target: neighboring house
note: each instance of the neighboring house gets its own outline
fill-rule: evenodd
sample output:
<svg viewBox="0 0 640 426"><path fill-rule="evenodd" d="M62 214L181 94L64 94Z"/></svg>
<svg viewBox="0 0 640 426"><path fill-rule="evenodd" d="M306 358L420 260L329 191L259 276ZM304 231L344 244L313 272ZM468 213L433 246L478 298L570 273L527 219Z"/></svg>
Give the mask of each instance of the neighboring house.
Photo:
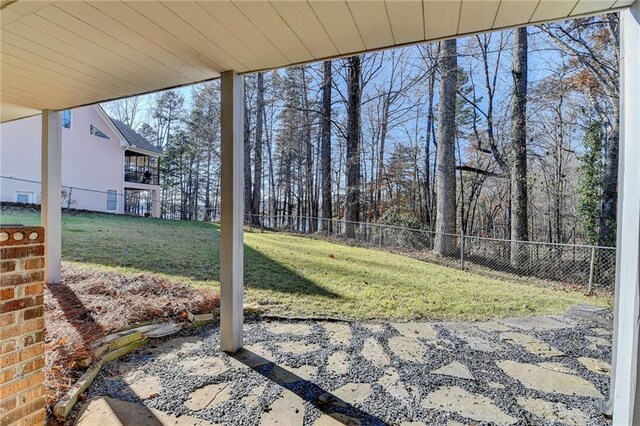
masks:
<svg viewBox="0 0 640 426"><path fill-rule="evenodd" d="M159 216L160 206L158 201L160 196L159 177L159 158L162 152L141 135L122 122L109 117L99 105L62 111L62 163L63 207L126 214ZM41 159L41 115L0 124L0 201L40 204Z"/></svg>

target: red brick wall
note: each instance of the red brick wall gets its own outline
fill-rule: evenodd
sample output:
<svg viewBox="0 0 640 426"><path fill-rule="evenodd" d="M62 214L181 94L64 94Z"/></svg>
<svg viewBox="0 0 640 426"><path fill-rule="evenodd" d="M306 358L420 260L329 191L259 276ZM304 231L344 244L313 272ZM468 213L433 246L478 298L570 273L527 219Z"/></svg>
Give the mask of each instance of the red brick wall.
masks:
<svg viewBox="0 0 640 426"><path fill-rule="evenodd" d="M40 227L0 227L0 426L14 425L32 425L45 424L44 350L44 229Z"/></svg>

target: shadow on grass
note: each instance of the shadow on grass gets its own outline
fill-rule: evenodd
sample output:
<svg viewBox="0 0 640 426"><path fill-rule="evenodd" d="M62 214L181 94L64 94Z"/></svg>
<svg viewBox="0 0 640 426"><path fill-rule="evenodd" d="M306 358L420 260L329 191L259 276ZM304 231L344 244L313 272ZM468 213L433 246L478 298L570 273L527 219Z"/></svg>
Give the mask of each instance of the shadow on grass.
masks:
<svg viewBox="0 0 640 426"><path fill-rule="evenodd" d="M194 222L168 221L155 220L145 223L134 221L108 224L104 222L98 227L94 224L66 226L63 235L63 256L65 260L105 265L111 267L121 267L201 281L220 281L219 254L220 247L219 226ZM317 284L259 251L245 244L244 249L244 268L245 288L270 291L290 294L331 298L341 298L340 295ZM123 219L115 218L108 218L113 222ZM129 224L136 224L126 229Z"/></svg>

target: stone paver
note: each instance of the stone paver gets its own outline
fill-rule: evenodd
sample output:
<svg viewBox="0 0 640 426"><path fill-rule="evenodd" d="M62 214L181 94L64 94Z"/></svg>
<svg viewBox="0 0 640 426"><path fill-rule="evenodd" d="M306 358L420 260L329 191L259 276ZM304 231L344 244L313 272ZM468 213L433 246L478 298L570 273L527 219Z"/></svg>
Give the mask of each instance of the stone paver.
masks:
<svg viewBox="0 0 640 426"><path fill-rule="evenodd" d="M496 321L487 321L489 322L474 323L474 326L480 330L486 332L498 332L509 331L512 329L507 326Z"/></svg>
<svg viewBox="0 0 640 426"><path fill-rule="evenodd" d="M570 374L562 373L550 370L531 364L521 363L509 360L505 360L496 363L506 374L519 381L527 388L547 392L557 393L567 395L573 395L589 397L602 398L602 394L598 391L592 383L582 378Z"/></svg>
<svg viewBox="0 0 640 426"><path fill-rule="evenodd" d="M189 376L213 376L221 374L227 371L229 369L221 358L213 357L206 357L198 356L196 357L188 357L178 363Z"/></svg>
<svg viewBox="0 0 640 426"><path fill-rule="evenodd" d="M500 320L501 323L513 328L528 331L549 331L570 328L574 325L553 318L542 316L533 316L535 317L516 318L512 318Z"/></svg>
<svg viewBox="0 0 640 426"><path fill-rule="evenodd" d="M418 337L426 339L433 340L437 338L437 333L433 327L430 323L412 323L393 323L392 326L402 335L408 337Z"/></svg>
<svg viewBox="0 0 640 426"><path fill-rule="evenodd" d="M231 359L231 362L234 367L247 368L245 367L252 368L270 363L274 358L273 354L261 343L253 345L249 345L235 354Z"/></svg>
<svg viewBox="0 0 640 426"><path fill-rule="evenodd" d="M289 390L285 389L275 402L272 403L269 411L263 413L260 419L260 425L264 426L277 425L284 425L288 426L295 425L302 425L305 411L304 408L304 402L300 397Z"/></svg>
<svg viewBox="0 0 640 426"><path fill-rule="evenodd" d="M371 385L367 383L348 383L331 392L334 396L345 402L354 406L361 403L367 399L372 393L373 389Z"/></svg>
<svg viewBox="0 0 640 426"><path fill-rule="evenodd" d="M389 339L388 343L392 352L405 361L418 362L422 361L426 352L426 348L418 339L400 336L396 336Z"/></svg>
<svg viewBox="0 0 640 426"><path fill-rule="evenodd" d="M265 324L265 328L269 331L275 334L282 335L287 335L289 334L297 336L305 337L311 334L312 328L309 324L287 323L269 323Z"/></svg>
<svg viewBox="0 0 640 426"><path fill-rule="evenodd" d="M289 384L301 380L309 381L316 372L316 367L308 365L303 365L297 368L291 367L282 368L277 365L269 375L269 378L280 384Z"/></svg>
<svg viewBox="0 0 640 426"><path fill-rule="evenodd" d="M611 366L609 363L593 358L585 357L581 357L577 360L589 370L595 373L607 376L611 376Z"/></svg>
<svg viewBox="0 0 640 426"><path fill-rule="evenodd" d="M180 416L172 415L159 410L120 400L107 397L98 397L89 401L79 413L75 423L76 426L146 426L209 426L214 424L191 416L184 415Z"/></svg>
<svg viewBox="0 0 640 426"><path fill-rule="evenodd" d="M595 327L597 328L592 328L590 331L594 334L598 336L610 336L612 335L612 331L599 327Z"/></svg>
<svg viewBox="0 0 640 426"><path fill-rule="evenodd" d="M444 387L429 394L422 403L421 406L428 409L436 409L454 412L466 418L483 422L491 422L500 425L509 425L517 423L517 419L508 415L502 411L495 405L491 399L482 395L471 393L459 387Z"/></svg>
<svg viewBox="0 0 640 426"><path fill-rule="evenodd" d="M523 333L513 332L506 333L502 333L499 337L503 340L512 342L521 346L531 353L541 357L551 357L564 355L564 353L552 347L548 344L532 336Z"/></svg>
<svg viewBox="0 0 640 426"><path fill-rule="evenodd" d="M154 396L158 394L162 391L162 387L159 378L154 376L147 376L135 381L129 379L125 376L124 382L129 384L129 388L131 392L141 399L147 399Z"/></svg>
<svg viewBox="0 0 640 426"><path fill-rule="evenodd" d="M189 398L185 403L185 405L189 410L198 411L211 407L213 407L229 399L230 393L231 385L227 383L221 383L219 384L214 384L205 386L192 392Z"/></svg>
<svg viewBox="0 0 640 426"><path fill-rule="evenodd" d="M396 369L392 368L387 368L384 372L382 377L379 379L377 383L384 387L387 392L394 397L400 399L410 399L411 393L415 392L415 388L411 386L408 386L404 383L402 381Z"/></svg>
<svg viewBox="0 0 640 426"><path fill-rule="evenodd" d="M558 372L570 374L577 374L574 370L567 366L561 363L557 362L544 362L536 364L539 366L546 369Z"/></svg>
<svg viewBox="0 0 640 426"><path fill-rule="evenodd" d="M517 397L518 404L528 411L536 416L549 422L559 422L564 425L571 426L587 426L588 422L588 417L580 410L568 407L564 404L551 402L535 398Z"/></svg>
<svg viewBox="0 0 640 426"><path fill-rule="evenodd" d="M592 350L598 350L598 347L609 347L611 346L611 342L601 337L586 336L586 340L587 340L591 343L586 347Z"/></svg>
<svg viewBox="0 0 640 426"><path fill-rule="evenodd" d="M448 322L440 324L445 328L462 340L466 342L469 348L473 350L487 352L494 352L501 349L501 346L491 341L491 337L486 333L477 329L472 324L457 322Z"/></svg>
<svg viewBox="0 0 640 426"><path fill-rule="evenodd" d="M268 383L264 383L251 390L248 394L241 398L241 402L245 404L250 408L254 408L260 405L260 400L264 393Z"/></svg>
<svg viewBox="0 0 640 426"><path fill-rule="evenodd" d="M323 327L331 343L335 345L342 345L346 346L350 345L352 337L351 327L347 324L335 322L327 322L323 323Z"/></svg>
<svg viewBox="0 0 640 426"><path fill-rule="evenodd" d="M461 378L469 380L475 380L468 367L461 363L456 361L451 363L443 366L431 372L432 374L443 375Z"/></svg>
<svg viewBox="0 0 640 426"><path fill-rule="evenodd" d="M356 418L351 417L341 413L333 413L329 414L323 414L312 424L315 426L358 426L362 424L361 420Z"/></svg>
<svg viewBox="0 0 640 426"><path fill-rule="evenodd" d="M391 361L389 357L385 352L384 348L380 344L375 338L368 338L364 343L361 355L375 366L378 367L383 367L389 365Z"/></svg>
<svg viewBox="0 0 640 426"><path fill-rule="evenodd" d="M173 360L179 357L179 354L199 349L203 344L201 340L193 336L181 337L168 340L155 347L151 347L149 351L158 361L168 361Z"/></svg>
<svg viewBox="0 0 640 426"><path fill-rule="evenodd" d="M339 351L335 352L328 357L327 364L327 370L334 373L338 375L342 375L346 374L349 368L350 356L345 352Z"/></svg>
<svg viewBox="0 0 640 426"><path fill-rule="evenodd" d="M361 326L372 333L380 333L384 331L385 327L383 324L364 324Z"/></svg>
<svg viewBox="0 0 640 426"><path fill-rule="evenodd" d="M276 343L276 345L280 351L285 352L289 354L298 355L305 354L309 352L317 351L321 347L317 344L313 343L309 343L298 341L288 341L284 342L280 342Z"/></svg>

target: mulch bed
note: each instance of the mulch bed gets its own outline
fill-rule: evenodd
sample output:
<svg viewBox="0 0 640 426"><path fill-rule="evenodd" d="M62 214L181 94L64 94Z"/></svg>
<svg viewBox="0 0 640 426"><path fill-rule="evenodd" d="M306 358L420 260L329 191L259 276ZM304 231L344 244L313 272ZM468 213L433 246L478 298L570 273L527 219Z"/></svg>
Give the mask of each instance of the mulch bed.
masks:
<svg viewBox="0 0 640 426"><path fill-rule="evenodd" d="M211 290L192 288L185 284L178 283L150 274L124 274L77 267L65 262L63 266L63 284L47 286L45 290L45 311L46 331L45 368L48 411L66 392L82 374L84 369L80 364L92 354L91 345L105 335L146 322L158 322L185 321L187 311L195 314L211 312L219 306L219 294Z"/></svg>

